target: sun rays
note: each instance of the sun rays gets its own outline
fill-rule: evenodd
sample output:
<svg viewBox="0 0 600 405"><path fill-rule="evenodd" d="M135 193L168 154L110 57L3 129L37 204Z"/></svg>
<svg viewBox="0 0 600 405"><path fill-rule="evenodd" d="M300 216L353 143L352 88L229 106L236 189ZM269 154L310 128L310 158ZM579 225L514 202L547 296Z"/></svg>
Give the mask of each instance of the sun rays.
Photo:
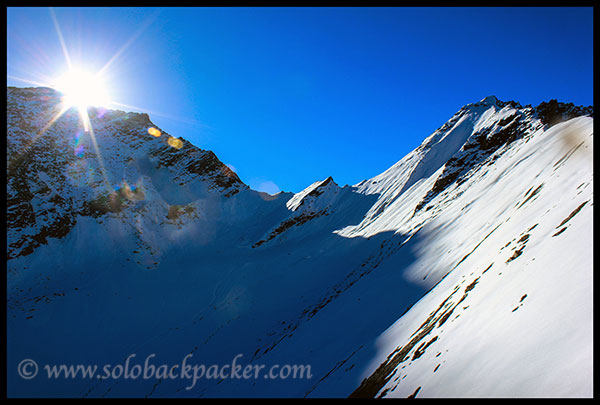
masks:
<svg viewBox="0 0 600 405"><path fill-rule="evenodd" d="M36 61L28 66L27 71L16 74L8 74L6 78L37 87L47 87L58 91L64 95L61 106L54 116L50 117L40 134L35 135L34 140L46 131L73 106L79 110L82 126L87 134L91 120L87 117L87 108L100 106L109 109L123 109L148 113L198 127L205 127L205 125L192 118L169 115L139 106L139 101L134 105L125 103L116 99L113 90L123 98L123 92L130 91L134 81L129 81L127 86L116 82L124 75L119 70L118 61L127 57L128 51L132 46L147 30L152 28L162 11L157 10L142 20L129 37L125 37L120 44L113 41L110 46L117 45L112 53L99 60L100 52L109 44L95 43L85 44L81 32L75 35L61 26L59 14L52 8L48 8L54 34L59 46L57 50L64 61L62 68L64 72L57 72L61 63L45 53L43 48L26 41L20 49L35 50ZM18 41L22 38L16 37L12 40ZM82 54L83 49L86 53Z"/></svg>
<svg viewBox="0 0 600 405"><path fill-rule="evenodd" d="M107 87L101 75L97 74L93 74L81 69L73 68L58 78L53 86L64 95L63 104L69 107L74 106L80 110L84 110L93 106L107 106L111 103Z"/></svg>
<svg viewBox="0 0 600 405"><path fill-rule="evenodd" d="M120 104L111 99L109 88L105 79L106 73L111 66L158 16L159 11L145 21L132 37L128 39L108 61L97 71L85 67L71 56L57 17L53 9L49 8L50 15L67 67L66 71L58 77L50 78L45 74L39 74L37 79L32 79L8 75L9 78L38 87L48 87L62 93L62 99L44 126L30 140L24 147L23 154L28 153L39 138L45 134L53 125L71 109L76 109L84 132L89 136L94 149L105 184L112 191L111 183L108 177L89 113L90 108L102 107L106 108ZM43 70L48 71L50 66L45 65ZM8 172L13 168L9 163Z"/></svg>
<svg viewBox="0 0 600 405"><path fill-rule="evenodd" d="M37 128L41 128L24 144L15 159L10 159L7 170L10 174L22 160L18 157L31 153L35 144L63 117L79 120L81 130L77 131L76 142L79 146L75 153L80 159L84 157L82 142L83 137L88 137L105 185L108 193L114 193L115 189L112 184L119 179L110 179L101 151L94 129L94 120L101 115L96 114L98 109L123 108L128 110L141 111L198 126L204 126L198 121L170 116L139 107L129 105L114 99L113 89L123 90L124 86L117 86L114 80L122 76L116 62L121 58L127 55L127 51L131 46L158 18L160 10L145 19L130 37L123 40L122 44L115 48L116 52L102 61L98 60L98 53L77 54L78 47L72 45L79 37L70 34L62 28L54 9L48 8L54 30L60 49L56 49L65 62L47 57L42 48L31 45L38 50L36 63L29 65L26 74L8 75L6 77L37 87L43 87L57 91L60 98L44 118ZM181 139L169 136L162 138L163 133L158 128L147 128L149 139L161 138L172 148L177 150L182 149L184 145ZM57 94L49 90L44 99L55 98ZM57 75L56 69L62 64L64 71ZM88 44L87 49L94 49L94 44ZM82 42L78 44L81 49Z"/></svg>

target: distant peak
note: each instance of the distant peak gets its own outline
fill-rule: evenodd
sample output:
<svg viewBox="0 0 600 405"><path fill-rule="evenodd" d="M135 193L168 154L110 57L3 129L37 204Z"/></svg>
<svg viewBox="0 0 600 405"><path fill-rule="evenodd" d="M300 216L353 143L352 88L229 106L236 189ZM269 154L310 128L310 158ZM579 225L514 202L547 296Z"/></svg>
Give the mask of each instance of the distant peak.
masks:
<svg viewBox="0 0 600 405"><path fill-rule="evenodd" d="M479 102L480 104L489 105L493 105L497 103L498 101L498 99L493 95L491 95L486 97Z"/></svg>
<svg viewBox="0 0 600 405"><path fill-rule="evenodd" d="M330 183L332 183L337 186L337 185L331 176L330 176L322 182L321 183L318 187L321 187L326 185Z"/></svg>
<svg viewBox="0 0 600 405"><path fill-rule="evenodd" d="M307 199L313 201L324 194L330 196L325 198L328 202L331 197L336 196L340 188L330 176L324 180L315 182L305 189L300 192L295 194L286 204L288 208L293 211L297 210L301 206L306 206L305 203ZM312 206L311 201L307 204Z"/></svg>

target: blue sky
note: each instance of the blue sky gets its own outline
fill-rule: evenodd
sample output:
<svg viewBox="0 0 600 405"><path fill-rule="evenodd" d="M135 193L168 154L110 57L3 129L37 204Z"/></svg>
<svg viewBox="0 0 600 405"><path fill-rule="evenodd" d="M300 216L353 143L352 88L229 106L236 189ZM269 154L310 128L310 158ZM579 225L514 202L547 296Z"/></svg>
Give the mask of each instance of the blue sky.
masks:
<svg viewBox="0 0 600 405"><path fill-rule="evenodd" d="M352 184L379 174L407 154L464 105L494 94L500 99L535 105L548 99L593 105L593 8L159 8L54 8L53 11L72 62L96 71L112 59L106 70L112 99L133 107L120 109L148 112L154 124L174 136L185 138L201 148L213 150L222 161L233 166L242 180L257 190L298 192L313 182L331 175L339 185ZM27 87L60 75L67 67L50 8L7 8L7 85Z"/></svg>

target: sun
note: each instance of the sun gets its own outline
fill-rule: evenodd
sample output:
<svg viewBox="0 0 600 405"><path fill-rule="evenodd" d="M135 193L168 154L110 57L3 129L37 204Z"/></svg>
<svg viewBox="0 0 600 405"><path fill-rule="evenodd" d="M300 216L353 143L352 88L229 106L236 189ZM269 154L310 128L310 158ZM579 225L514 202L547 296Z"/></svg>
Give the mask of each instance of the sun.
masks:
<svg viewBox="0 0 600 405"><path fill-rule="evenodd" d="M102 78L99 74L94 74L82 69L72 68L57 79L53 87L63 94L63 104L68 108L73 107L77 107L80 111L84 111L91 107L107 106L110 102L107 88Z"/></svg>

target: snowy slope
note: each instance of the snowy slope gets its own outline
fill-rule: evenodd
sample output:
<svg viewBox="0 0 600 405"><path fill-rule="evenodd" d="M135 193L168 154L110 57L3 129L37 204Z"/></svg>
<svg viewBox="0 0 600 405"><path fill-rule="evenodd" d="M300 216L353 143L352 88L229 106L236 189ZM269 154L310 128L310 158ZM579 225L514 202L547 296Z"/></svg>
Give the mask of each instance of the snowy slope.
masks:
<svg viewBox="0 0 600 405"><path fill-rule="evenodd" d="M534 108L489 97L464 107L417 148L384 173L353 186L340 187L330 178L314 183L298 194L282 193L272 196L251 190L213 154L162 132L157 138L147 132L153 125L147 115L99 110L91 113L95 140L82 130L77 113L71 110L45 128L59 108L59 95L48 89L8 89L8 220L7 239L8 396L140 396L163 397L267 396L407 396L419 389L418 396L591 396L592 307L592 109L551 101ZM186 379L22 379L14 372L21 359L30 358L41 364L120 364L134 352L138 362L155 353L155 364L178 364L188 353L197 364L228 364L239 354L243 364L311 364L311 379L200 379L191 390Z"/></svg>
<svg viewBox="0 0 600 405"><path fill-rule="evenodd" d="M377 343L378 353L365 371L366 379L354 395L409 396L420 387L418 396L592 396L592 205L592 119L576 118L532 137L530 142L501 156L493 167L467 181L462 201L448 204L440 215L424 229L433 229L434 246L424 246L423 260L418 260L407 271L414 276L426 274L421 268L445 266L454 269L407 313L380 336ZM450 247L456 244L457 236L466 249L459 249L465 256L458 261L439 249L440 245ZM513 184L532 184L532 188L524 192Z"/></svg>

